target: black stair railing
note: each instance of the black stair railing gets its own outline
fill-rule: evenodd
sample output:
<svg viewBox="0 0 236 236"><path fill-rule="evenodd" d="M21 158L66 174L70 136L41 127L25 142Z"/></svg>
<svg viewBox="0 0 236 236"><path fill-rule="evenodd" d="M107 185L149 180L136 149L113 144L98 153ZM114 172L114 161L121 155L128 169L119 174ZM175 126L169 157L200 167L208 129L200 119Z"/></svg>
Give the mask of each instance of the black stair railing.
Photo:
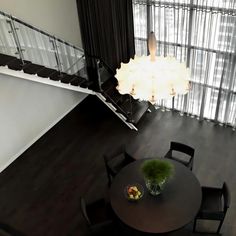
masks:
<svg viewBox="0 0 236 236"><path fill-rule="evenodd" d="M98 91L102 93L102 94L106 99L106 101L110 103L116 108L119 113L125 116L128 122L133 122L133 103L135 102L133 98L129 95L122 95L117 91L116 86L118 85L117 82L116 78L114 76L116 73L104 60L97 56L91 55L86 54L87 60L88 58L94 60L95 69L97 73L96 77L98 86L99 86Z"/></svg>
<svg viewBox="0 0 236 236"><path fill-rule="evenodd" d="M149 108L150 105L149 102L136 100L130 95L129 94L121 95L116 88L118 84L117 79L114 77L116 73L107 63L100 58L95 56L89 56L92 57L96 60L97 71L98 77L98 82L100 86L100 91L106 99L107 102L109 102L116 107L117 111L118 112L125 116L127 121L134 124L137 124Z"/></svg>
<svg viewBox="0 0 236 236"><path fill-rule="evenodd" d="M31 74L37 74L38 76L48 78L83 88L89 88L89 89L103 94L108 104L109 103L116 107L118 113L119 113L126 117L127 121L135 123L140 119L148 108L148 104L134 99L129 95L122 95L116 90L117 82L114 76L115 72L107 63L98 56L90 55L84 53L83 49L74 46L60 39L22 21L12 16L0 11L0 66L8 66L8 68L16 70L22 70L26 73ZM89 73L88 68L90 68L92 73Z"/></svg>

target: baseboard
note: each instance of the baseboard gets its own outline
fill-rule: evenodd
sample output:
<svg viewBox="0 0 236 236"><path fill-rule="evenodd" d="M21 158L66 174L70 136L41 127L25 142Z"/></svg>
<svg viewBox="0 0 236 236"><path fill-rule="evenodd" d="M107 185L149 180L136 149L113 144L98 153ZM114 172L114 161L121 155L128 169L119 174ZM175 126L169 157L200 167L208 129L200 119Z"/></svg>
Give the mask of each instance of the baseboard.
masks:
<svg viewBox="0 0 236 236"><path fill-rule="evenodd" d="M79 101L65 112L60 116L52 123L46 128L37 135L32 141L27 144L22 148L13 156L7 161L7 163L1 166L0 167L0 172L1 172L5 169L13 162L24 152L40 138L55 125L64 117L77 106L80 102L84 100L87 96L86 96L81 100Z"/></svg>

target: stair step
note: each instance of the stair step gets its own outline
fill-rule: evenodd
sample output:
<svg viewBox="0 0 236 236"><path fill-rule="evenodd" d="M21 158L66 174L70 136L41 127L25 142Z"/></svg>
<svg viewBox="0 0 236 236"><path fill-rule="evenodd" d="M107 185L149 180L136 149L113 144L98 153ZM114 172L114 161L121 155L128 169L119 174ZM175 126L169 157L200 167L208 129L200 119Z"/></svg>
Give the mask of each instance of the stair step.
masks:
<svg viewBox="0 0 236 236"><path fill-rule="evenodd" d="M70 84L71 82L71 85L77 86L81 86L84 82L85 84L87 80L85 78L78 76L73 76L75 77L71 80Z"/></svg>
<svg viewBox="0 0 236 236"><path fill-rule="evenodd" d="M117 108L111 103L107 102L107 105L115 111L117 111ZM125 117L125 119L126 119L126 118Z"/></svg>
<svg viewBox="0 0 236 236"><path fill-rule="evenodd" d="M132 111L132 118L131 116L132 122L133 124L137 124L149 108L149 103L147 102L142 101L142 102L136 100L133 104Z"/></svg>
<svg viewBox="0 0 236 236"><path fill-rule="evenodd" d="M88 80L82 77L77 76L71 81L71 85L75 86L79 86L83 88L90 88L90 87L93 83L92 81L88 81Z"/></svg>
<svg viewBox="0 0 236 236"><path fill-rule="evenodd" d="M29 63L28 65L23 68L23 70L25 73L32 74L37 74L40 70L44 69L44 66L32 63Z"/></svg>
<svg viewBox="0 0 236 236"><path fill-rule="evenodd" d="M117 111L118 116L125 121L128 119L121 113Z"/></svg>
<svg viewBox="0 0 236 236"><path fill-rule="evenodd" d="M114 88L107 91L108 92L103 92L104 96L106 97L108 101L111 101L117 104L119 102L122 100L123 95L122 95Z"/></svg>
<svg viewBox="0 0 236 236"><path fill-rule="evenodd" d="M139 101L134 99L128 95L123 95L127 98L122 101L124 102L118 103L118 105L120 108L121 113L125 115L126 116L128 121L134 124L137 124L149 108L149 103L144 101Z"/></svg>
<svg viewBox="0 0 236 236"><path fill-rule="evenodd" d="M57 70L45 67L43 69L38 72L37 73L38 76L45 78L47 78L54 74L59 74L59 72Z"/></svg>
<svg viewBox="0 0 236 236"><path fill-rule="evenodd" d="M21 70L32 62L28 61L23 61L22 63L22 60L18 59L15 60L11 61L7 63L8 68L13 70L17 70L19 71Z"/></svg>
<svg viewBox="0 0 236 236"><path fill-rule="evenodd" d="M128 99L126 99L122 98L122 101L117 104L121 113L127 117L127 119L130 119L130 115L132 114L132 108L129 97Z"/></svg>
<svg viewBox="0 0 236 236"><path fill-rule="evenodd" d="M73 80L75 76L74 75L64 74L61 79L61 82L64 83L68 84Z"/></svg>
<svg viewBox="0 0 236 236"><path fill-rule="evenodd" d="M58 72L56 73L54 73L50 75L50 79L54 81L61 81L61 79L67 74Z"/></svg>
<svg viewBox="0 0 236 236"><path fill-rule="evenodd" d="M115 77L111 77L111 78L104 82L101 86L102 90L106 92L107 91L111 89L114 89L118 84L118 83Z"/></svg>
<svg viewBox="0 0 236 236"><path fill-rule="evenodd" d="M16 60L17 60L17 58L13 56L7 55L0 53L0 66L5 66L10 62Z"/></svg>

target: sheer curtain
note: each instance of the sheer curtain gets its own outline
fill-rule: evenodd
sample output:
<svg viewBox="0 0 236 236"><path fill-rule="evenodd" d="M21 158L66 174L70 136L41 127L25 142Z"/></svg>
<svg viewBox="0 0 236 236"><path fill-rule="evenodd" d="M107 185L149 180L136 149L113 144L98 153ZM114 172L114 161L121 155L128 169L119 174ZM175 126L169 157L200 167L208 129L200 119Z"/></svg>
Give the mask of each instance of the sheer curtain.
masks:
<svg viewBox="0 0 236 236"><path fill-rule="evenodd" d="M179 110L181 114L188 114L201 120L204 119L212 120L218 123L236 127L236 71L235 67L236 59L236 2L233 0L169 0L162 1L150 0L133 0L133 7L135 38L135 44L136 54L140 55L147 54L147 36L150 31L154 31L157 39L157 54L167 56L169 55L177 57L179 61L185 61L191 70L191 90L186 96L177 96L170 100L160 100L157 105L167 109L174 109Z"/></svg>

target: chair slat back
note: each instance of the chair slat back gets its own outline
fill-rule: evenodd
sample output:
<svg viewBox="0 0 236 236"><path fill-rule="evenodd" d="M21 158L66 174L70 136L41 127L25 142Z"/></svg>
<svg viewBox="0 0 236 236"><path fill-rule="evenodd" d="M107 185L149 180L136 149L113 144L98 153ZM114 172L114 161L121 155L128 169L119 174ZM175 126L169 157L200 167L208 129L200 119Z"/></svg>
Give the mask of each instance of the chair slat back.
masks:
<svg viewBox="0 0 236 236"><path fill-rule="evenodd" d="M177 151L179 151L189 155L192 157L194 156L194 154L195 150L191 147L187 145L181 143L175 142L171 142L170 147L171 150L174 151L172 150Z"/></svg>

